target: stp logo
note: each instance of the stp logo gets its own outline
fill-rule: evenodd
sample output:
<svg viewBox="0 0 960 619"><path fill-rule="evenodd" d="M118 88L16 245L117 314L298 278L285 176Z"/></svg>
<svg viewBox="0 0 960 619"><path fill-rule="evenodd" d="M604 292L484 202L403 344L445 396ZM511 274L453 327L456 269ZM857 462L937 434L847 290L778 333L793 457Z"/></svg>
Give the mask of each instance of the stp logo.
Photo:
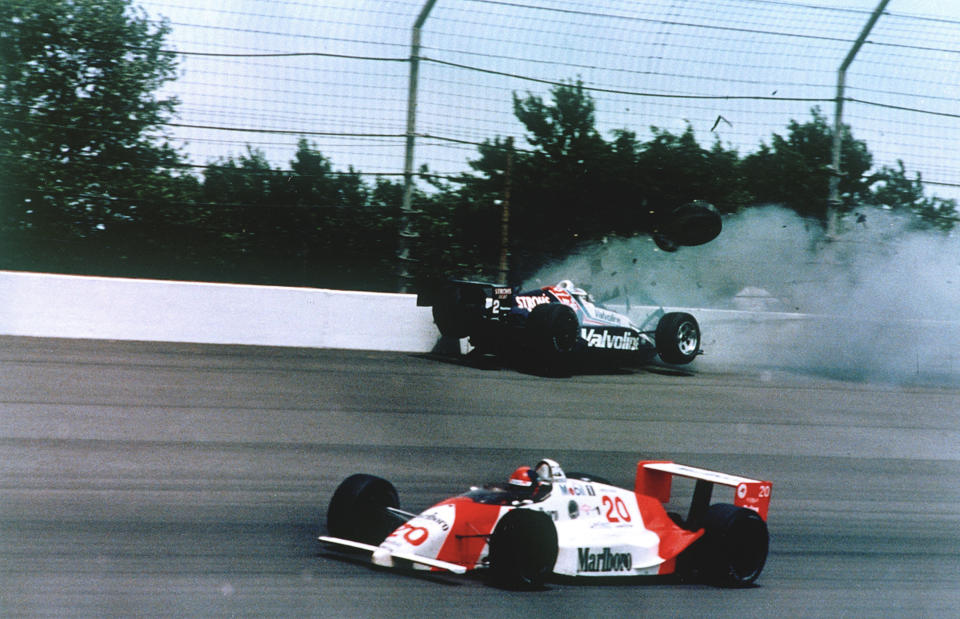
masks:
<svg viewBox="0 0 960 619"><path fill-rule="evenodd" d="M737 494L738 498L742 499L746 498L748 491L747 485L744 483L740 483L737 488Z"/></svg>

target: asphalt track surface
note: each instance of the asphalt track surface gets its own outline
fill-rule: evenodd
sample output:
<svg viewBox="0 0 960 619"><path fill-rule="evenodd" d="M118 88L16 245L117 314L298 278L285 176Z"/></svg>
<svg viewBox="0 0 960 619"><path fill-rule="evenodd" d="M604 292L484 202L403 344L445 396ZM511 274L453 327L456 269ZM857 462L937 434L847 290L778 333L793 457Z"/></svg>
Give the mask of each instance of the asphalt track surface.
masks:
<svg viewBox="0 0 960 619"><path fill-rule="evenodd" d="M678 616L956 617L960 601L960 387L875 385L796 374L714 367L703 357L685 374L652 367L629 372L550 378L504 369L479 369L424 355L175 344L79 341L3 337L0 345L0 616L39 616L595 617ZM517 466L545 456L630 486L638 457L662 458L773 481L770 558L756 588L737 590L664 583L620 585L553 583L539 592L502 592L470 577L405 575L372 568L359 559L326 550L316 541L331 493L341 479L358 470L382 475L398 486L402 508L419 509L479 482L503 478Z"/></svg>

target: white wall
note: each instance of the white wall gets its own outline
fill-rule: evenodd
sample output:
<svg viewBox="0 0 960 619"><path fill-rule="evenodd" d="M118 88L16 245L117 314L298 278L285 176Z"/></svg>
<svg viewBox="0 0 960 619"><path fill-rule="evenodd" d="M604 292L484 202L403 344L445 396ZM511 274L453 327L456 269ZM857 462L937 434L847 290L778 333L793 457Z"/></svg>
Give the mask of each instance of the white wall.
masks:
<svg viewBox="0 0 960 619"><path fill-rule="evenodd" d="M437 339L429 308L417 308L414 295L380 294L316 289L197 283L55 275L0 271L0 334L28 336L339 348L412 351L430 350Z"/></svg>
<svg viewBox="0 0 960 619"><path fill-rule="evenodd" d="M418 352L434 351L440 342L429 308L416 307L415 295L390 294L313 289L70 276L0 271L0 335L284 346ZM795 368L814 372L833 371L864 379L914 377L960 377L960 321L913 321L869 322L827 316L700 309L689 309L701 324L705 356L696 363L723 368L762 367ZM629 315L639 324L655 307L632 307Z"/></svg>

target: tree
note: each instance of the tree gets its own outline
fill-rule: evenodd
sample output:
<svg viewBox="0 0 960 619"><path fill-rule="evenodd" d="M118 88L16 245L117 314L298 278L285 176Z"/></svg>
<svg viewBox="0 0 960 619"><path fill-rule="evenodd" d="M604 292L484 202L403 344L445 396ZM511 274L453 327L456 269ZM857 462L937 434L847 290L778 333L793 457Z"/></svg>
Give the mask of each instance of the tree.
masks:
<svg viewBox="0 0 960 619"><path fill-rule="evenodd" d="M873 184L871 189L872 203L894 211L910 211L914 217L914 226L921 228L934 228L945 232L952 230L960 219L958 215L956 201L942 199L938 197L926 197L920 172L912 180L908 178L903 161L898 159L897 167L884 166L870 178Z"/></svg>
<svg viewBox="0 0 960 619"><path fill-rule="evenodd" d="M829 182L831 174L833 130L817 107L811 110L812 120L802 124L791 119L787 138L774 133L770 145L763 143L757 152L747 156L742 163L743 174L757 204L778 203L792 209L802 216L827 222ZM841 209L848 210L862 201L869 193L869 179L864 175L872 167L872 157L865 143L853 138L849 126L844 125L841 143L841 153L843 172L839 187L842 200Z"/></svg>
<svg viewBox="0 0 960 619"><path fill-rule="evenodd" d="M246 154L219 160L209 165L204 175L203 197L211 216L209 221L219 232L217 259L223 268L219 278L246 282L352 288L364 288L369 290L392 289L396 235L395 213L400 203L402 186L380 178L372 189L352 167L342 173L334 170L331 161L306 140L300 140L288 170L274 169L262 151L248 147Z"/></svg>
<svg viewBox="0 0 960 619"><path fill-rule="evenodd" d="M533 94L513 97L514 114L527 129L526 138L529 148L518 148L500 137L484 141L479 148L479 158L468 163L478 175L465 175L459 179L462 185L455 200L446 200L448 206L456 205L458 225L447 229L448 234L456 236L460 250L480 257L490 266L496 263L500 243L498 206L504 197L509 178L510 194L510 240L513 277L522 278L552 254L566 252L573 244L595 236L610 223L606 217L613 209L603 195L610 192L608 167L611 148L595 128L595 104L579 80L552 87L550 103Z"/></svg>
<svg viewBox="0 0 960 619"><path fill-rule="evenodd" d="M532 95L522 98L514 95L514 113L527 129L526 141L534 148L532 152L513 159L514 213L518 232L532 241L543 239L538 245L545 250L551 247L564 250L595 231L590 222L601 215L595 209L605 207L598 195L603 191L609 146L595 128L595 103L579 81L551 88L552 103L547 104L539 97ZM591 209L595 218L583 218L584 209Z"/></svg>
<svg viewBox="0 0 960 619"><path fill-rule="evenodd" d="M6 252L7 265L57 263L58 248L104 249L102 240L113 227L126 227L139 216L145 199L154 209L157 193L179 200L189 199L196 186L195 180L182 172L182 156L162 137L162 126L171 116L178 101L172 97L159 98L155 93L164 83L175 78L176 64L173 55L162 50L168 25L151 25L143 11L133 8L131 0L4 0L0 5L0 160L3 170L0 224L6 241L22 250L19 259ZM71 251L64 259L66 269L83 256Z"/></svg>
<svg viewBox="0 0 960 619"><path fill-rule="evenodd" d="M704 200L713 204L723 213L735 212L748 203L739 167L740 158L735 150L726 150L718 140L709 151L705 149L697 141L692 127L688 124L683 133L678 135L656 127L650 127L654 138L642 145L637 158L635 174L640 178L640 190L638 195L643 197L649 211L667 211L694 200Z"/></svg>

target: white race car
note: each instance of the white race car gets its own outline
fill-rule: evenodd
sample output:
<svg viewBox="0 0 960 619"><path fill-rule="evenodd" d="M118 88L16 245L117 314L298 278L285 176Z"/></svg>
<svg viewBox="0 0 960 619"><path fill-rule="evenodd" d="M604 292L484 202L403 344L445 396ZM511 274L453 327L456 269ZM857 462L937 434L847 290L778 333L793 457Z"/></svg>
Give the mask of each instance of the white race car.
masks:
<svg viewBox="0 0 960 619"><path fill-rule="evenodd" d="M449 281L438 287L418 294L417 305L431 306L435 324L443 336L457 339L468 338L475 352L499 356L544 367L565 366L575 359L608 362L645 363L657 355L665 363L679 365L691 363L700 353L701 334L698 322L688 313L658 311L648 316L642 325L636 325L626 316L604 307L570 280L563 280L554 285L523 291L510 286L472 281Z"/></svg>
<svg viewBox="0 0 960 619"><path fill-rule="evenodd" d="M327 544L368 552L373 564L388 567L407 567L461 574L474 570L485 570L490 584L512 588L540 587L548 577L625 577L674 575L681 579L705 581L724 586L742 586L754 583L765 565L769 539L766 521L772 484L767 481L739 477L664 461L639 461L634 490L616 487L595 476L564 472L556 461L544 459L534 467L518 467L506 483L488 484L440 502L418 514L399 510L398 494L392 484L382 478L364 474L350 475L334 492L327 514L328 534L319 538ZM666 511L674 475L697 479L689 513L685 519ZM710 504L713 487L718 484L735 488L733 503Z"/></svg>

